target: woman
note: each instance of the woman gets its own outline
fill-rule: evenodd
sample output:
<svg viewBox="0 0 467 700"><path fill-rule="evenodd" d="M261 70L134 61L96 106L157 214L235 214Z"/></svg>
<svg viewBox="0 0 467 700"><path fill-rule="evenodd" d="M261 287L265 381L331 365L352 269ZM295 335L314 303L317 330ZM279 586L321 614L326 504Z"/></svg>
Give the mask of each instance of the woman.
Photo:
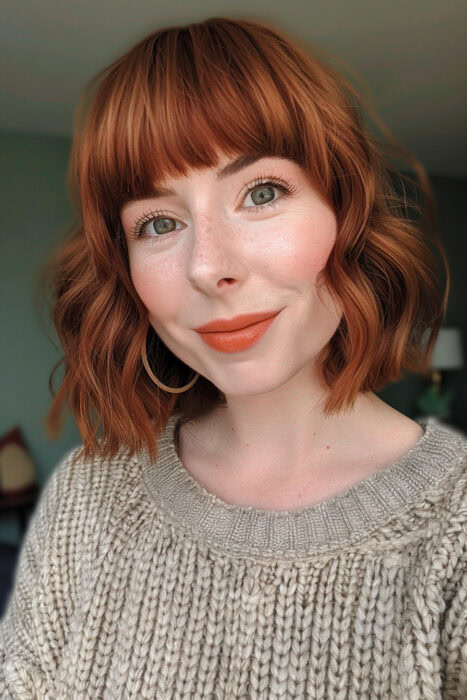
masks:
<svg viewBox="0 0 467 700"><path fill-rule="evenodd" d="M276 29L255 22L214 18L200 23L162 29L145 38L96 77L75 126L70 173L80 224L46 269L54 294L53 319L64 350L65 378L49 413L49 429L57 432L61 405L67 398L84 442L65 456L49 480L29 526L2 629L1 697L262 698L462 698L467 689L466 614L466 440L437 426L415 423L373 393L400 378L403 370L425 373L446 307L449 284L442 295L435 260L424 239L423 224L408 220L405 197L397 197L390 167L361 122L359 93L330 67ZM425 190L429 186L422 167L414 161Z"/></svg>

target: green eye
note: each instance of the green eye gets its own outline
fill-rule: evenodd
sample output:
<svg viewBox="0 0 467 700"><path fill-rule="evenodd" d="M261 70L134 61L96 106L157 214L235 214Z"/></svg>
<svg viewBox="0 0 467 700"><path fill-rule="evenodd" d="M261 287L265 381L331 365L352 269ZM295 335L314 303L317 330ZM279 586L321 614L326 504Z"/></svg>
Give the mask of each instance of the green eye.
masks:
<svg viewBox="0 0 467 700"><path fill-rule="evenodd" d="M268 195L263 193L269 190L271 198L274 195L270 193L276 188L269 185L263 185L258 187L257 187L250 191L253 202L259 206L262 206L267 203L270 203L271 200L267 200ZM255 198L255 193L259 193L259 197L257 194Z"/></svg>

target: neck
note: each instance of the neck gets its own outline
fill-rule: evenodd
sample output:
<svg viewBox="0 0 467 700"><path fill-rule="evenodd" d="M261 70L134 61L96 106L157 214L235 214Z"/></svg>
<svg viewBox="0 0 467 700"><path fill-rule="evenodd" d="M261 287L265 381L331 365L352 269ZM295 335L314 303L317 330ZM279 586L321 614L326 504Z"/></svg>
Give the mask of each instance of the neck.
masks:
<svg viewBox="0 0 467 700"><path fill-rule="evenodd" d="M401 435L400 446L405 447L407 441L420 434L421 428L410 419L389 406L371 392L359 395L351 412L325 417L321 413L301 407L292 413L284 411L280 405L270 414L253 416L248 412L230 410L230 407L216 409L207 417L182 426L181 437L184 441L184 452L191 455L193 460L217 468L220 464L224 478L231 476L241 480L281 483L300 482L311 473L318 477L321 472L329 475L331 470L338 469L351 461L358 463L374 453L375 445L382 445L387 451L388 437L394 440L397 448L397 435Z"/></svg>

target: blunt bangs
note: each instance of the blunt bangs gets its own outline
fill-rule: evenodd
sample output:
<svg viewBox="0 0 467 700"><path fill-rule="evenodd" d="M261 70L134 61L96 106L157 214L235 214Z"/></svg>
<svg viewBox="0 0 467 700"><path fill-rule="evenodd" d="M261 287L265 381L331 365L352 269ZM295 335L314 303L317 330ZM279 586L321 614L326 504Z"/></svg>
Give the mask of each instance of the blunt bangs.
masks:
<svg viewBox="0 0 467 700"><path fill-rule="evenodd" d="M223 25L198 24L170 32L161 32L141 41L132 51L139 60L130 60L127 54L98 75L91 84L101 80L100 89L89 112L87 125L88 143L99 145L82 151L81 162L82 172L92 173L96 197L111 208L107 215L119 211L125 202L150 197L152 192L167 179L186 176L189 170L217 166L222 153L233 156L243 154L285 157L299 163L322 191L330 187L324 180L329 169L324 120L318 118L318 109L311 99L316 88L305 73L300 74L297 64L286 50L273 45L267 57L248 32L236 34L227 32ZM296 76L297 84L295 91L286 85L286 77L292 73ZM315 115L312 131L301 127ZM264 40L270 40L269 32L265 31Z"/></svg>

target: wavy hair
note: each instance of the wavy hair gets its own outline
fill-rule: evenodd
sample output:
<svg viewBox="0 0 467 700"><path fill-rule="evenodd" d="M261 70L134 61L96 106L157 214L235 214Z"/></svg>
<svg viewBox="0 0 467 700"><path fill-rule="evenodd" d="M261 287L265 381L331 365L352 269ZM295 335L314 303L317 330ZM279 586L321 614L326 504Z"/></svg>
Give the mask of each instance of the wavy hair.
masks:
<svg viewBox="0 0 467 700"><path fill-rule="evenodd" d="M78 457L113 458L123 447L130 455L147 448L152 459L157 458L157 441L172 414L179 413L183 422L201 416L227 400L221 391L202 375L190 391L171 395L155 386L142 365L141 348L147 342L147 357L157 376L173 388L186 384L194 372L173 354L156 335L131 280L126 241L119 213L124 202L148 196L164 178L185 176L190 168L216 167L219 153L282 156L296 161L332 207L337 219L337 238L320 277L343 312L338 329L316 358L316 368L329 391L322 409L326 416L351 408L359 392L377 391L401 378L403 370L425 374L446 308L450 278L446 255L437 233L434 199L425 170L416 157L395 140L362 92L314 48L291 39L277 28L254 21L214 17L198 23L162 28L145 37L89 81L76 108L68 173L68 190L76 219L67 235L52 253L40 273L42 293L49 296L50 313L64 353L48 378L53 401L45 418L49 436L54 438L63 430L62 408L68 404L84 442ZM418 177L417 183L397 169L382 152L386 146L411 162ZM390 141L378 143L363 120L363 104ZM447 274L443 295L436 258L429 246L428 232L438 249ZM420 186L427 202L409 201L403 181ZM57 394L52 389L54 374L64 362L64 377ZM419 218L409 217L410 206Z"/></svg>

